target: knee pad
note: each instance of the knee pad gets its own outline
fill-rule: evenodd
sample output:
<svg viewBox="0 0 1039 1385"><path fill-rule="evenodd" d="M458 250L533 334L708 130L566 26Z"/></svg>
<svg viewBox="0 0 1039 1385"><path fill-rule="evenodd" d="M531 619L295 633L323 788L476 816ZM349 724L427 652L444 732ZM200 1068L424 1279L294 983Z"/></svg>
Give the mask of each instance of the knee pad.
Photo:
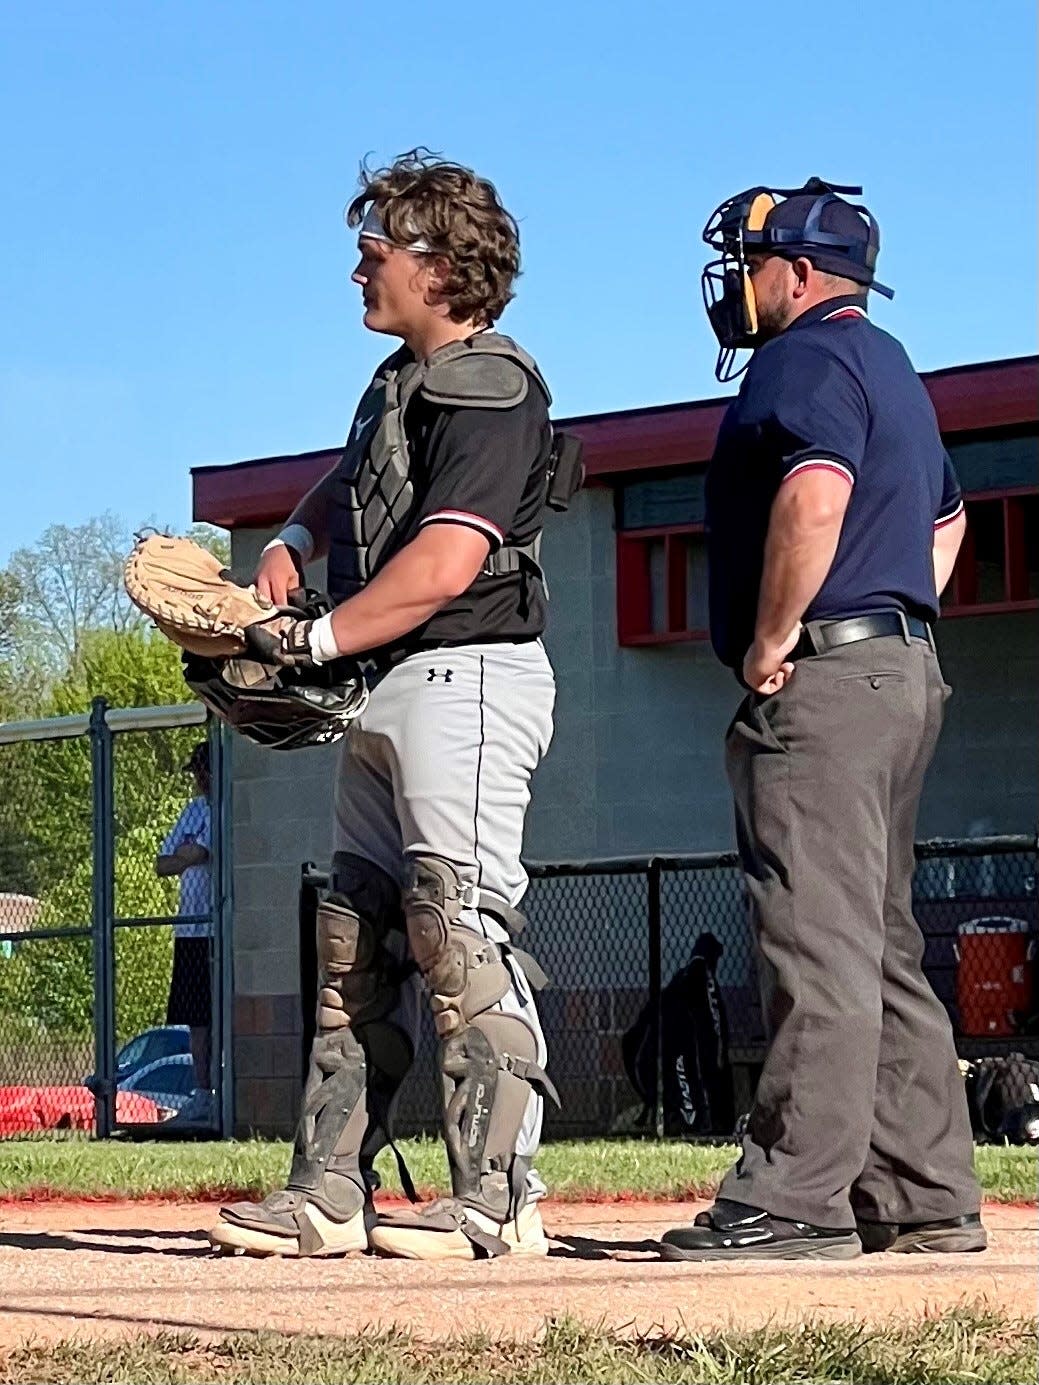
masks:
<svg viewBox="0 0 1039 1385"><path fill-rule="evenodd" d="M336 853L333 863L331 894L317 906L317 943L319 982L317 1025L319 1031L361 1026L386 1014L395 1004L398 979L392 958L384 948L389 930L402 925L397 885L373 863L347 853Z"/></svg>
<svg viewBox="0 0 1039 1385"><path fill-rule="evenodd" d="M319 904L317 912L317 942L319 977L317 1027L319 1032L362 1026L387 1014L395 1004L396 990L380 937L371 923L360 917L344 896L333 894Z"/></svg>
<svg viewBox="0 0 1039 1385"><path fill-rule="evenodd" d="M454 866L442 857L416 857L409 862L402 896L407 934L411 950L429 991L434 1022L439 1036L444 1040L465 1027L474 1017L488 1010L506 995L513 982L498 945L457 924L464 904L466 888Z"/></svg>

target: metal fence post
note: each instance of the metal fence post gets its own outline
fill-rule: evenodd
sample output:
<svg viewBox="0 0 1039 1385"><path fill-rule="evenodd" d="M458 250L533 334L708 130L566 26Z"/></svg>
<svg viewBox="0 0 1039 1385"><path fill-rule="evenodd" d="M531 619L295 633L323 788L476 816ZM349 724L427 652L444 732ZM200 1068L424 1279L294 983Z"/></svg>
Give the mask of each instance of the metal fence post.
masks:
<svg viewBox="0 0 1039 1385"><path fill-rule="evenodd" d="M115 1041L114 822L112 734L106 719L108 707L105 699L99 697L92 700L89 728L91 742L92 792L92 910L94 985L95 1069L98 1081L94 1089L96 1134L99 1139L110 1138L115 1121Z"/></svg>
<svg viewBox="0 0 1039 1385"><path fill-rule="evenodd" d="M664 1136L664 1075L663 1052L662 995L661 883L661 862L653 857L647 865L648 976L649 996L653 1019L653 1032L655 1064L654 1069L654 1128L657 1139Z"/></svg>
<svg viewBox="0 0 1039 1385"><path fill-rule="evenodd" d="M316 1031L317 982L318 968L316 922L319 899L319 890L313 878L316 873L315 863L302 862L298 903L298 938L300 962L300 994L302 1017L302 1077L305 1082L308 1072L312 1045Z"/></svg>
<svg viewBox="0 0 1039 1385"><path fill-rule="evenodd" d="M210 880L214 984L213 989L213 1033L215 1041L212 1045L210 1083L217 1076L219 1097L217 1119L220 1136L230 1139L234 1125L233 1012L233 958L232 909L233 863L231 847L232 806L228 748L229 733L217 719L211 717L208 728L208 740L210 751L210 812L213 825Z"/></svg>

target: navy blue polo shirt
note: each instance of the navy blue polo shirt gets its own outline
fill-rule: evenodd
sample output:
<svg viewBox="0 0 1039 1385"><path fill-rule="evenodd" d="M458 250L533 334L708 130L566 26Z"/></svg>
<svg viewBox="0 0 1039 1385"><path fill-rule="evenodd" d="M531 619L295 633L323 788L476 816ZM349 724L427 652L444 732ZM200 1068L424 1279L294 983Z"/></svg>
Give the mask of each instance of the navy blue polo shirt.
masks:
<svg viewBox="0 0 1039 1385"><path fill-rule="evenodd" d="M781 484L809 469L828 469L846 480L852 491L833 565L803 620L836 619L886 610L899 610L930 621L938 615L932 554L935 527L953 520L962 508L960 489L941 439L931 399L901 344L868 320L862 296L838 297L816 306L755 352L738 395L725 414L706 481L711 636L721 661L738 670L753 640L766 537L772 503Z"/></svg>

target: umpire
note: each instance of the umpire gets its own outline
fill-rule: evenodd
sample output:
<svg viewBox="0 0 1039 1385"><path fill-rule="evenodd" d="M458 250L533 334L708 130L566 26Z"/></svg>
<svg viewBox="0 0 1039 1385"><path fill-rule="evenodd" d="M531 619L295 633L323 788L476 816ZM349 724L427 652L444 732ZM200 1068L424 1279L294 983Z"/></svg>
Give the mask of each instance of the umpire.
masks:
<svg viewBox="0 0 1039 1385"><path fill-rule="evenodd" d="M902 346L867 318L867 288L891 294L873 280L880 233L870 213L837 194L858 192L813 180L798 190L755 189L724 202L708 223L704 238L722 253L704 272L705 302L721 346L718 378L733 378L736 350L754 350L739 392L724 420L707 478L712 641L748 691L725 738L739 844L769 996L770 1045L739 1161L726 1177L713 1208L663 1238L665 1258L849 1258L865 1251L965 1251L985 1248L967 1109L948 1018L922 973L923 939L912 913L913 844L918 803L949 693L936 658L932 626L965 529L962 501L931 403Z"/></svg>

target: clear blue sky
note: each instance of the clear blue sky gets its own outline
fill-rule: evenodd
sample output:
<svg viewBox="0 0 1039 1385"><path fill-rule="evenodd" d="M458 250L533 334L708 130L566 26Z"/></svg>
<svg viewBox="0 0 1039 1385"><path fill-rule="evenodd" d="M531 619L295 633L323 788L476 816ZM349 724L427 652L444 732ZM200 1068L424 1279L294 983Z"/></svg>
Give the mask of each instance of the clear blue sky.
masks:
<svg viewBox="0 0 1039 1385"><path fill-rule="evenodd" d="M0 0L0 114L3 120L0 323L0 453L7 503L0 507L0 562L53 521L74 523L102 511L187 524L191 466L334 445L343 437L357 394L386 345L360 327L357 290L348 282L354 246L340 219L365 152L382 159L420 142L489 174L522 224L525 274L503 324L539 357L564 415L715 395L713 342L700 305L701 225L718 200L756 182L797 183L810 174L862 184L882 227L881 278L898 290L893 305L877 300L876 318L903 338L921 369L1035 351L1035 33L1032 0L873 0L872 4L656 3L527 0L516 4L348 3L344 0L90 0Z"/></svg>

